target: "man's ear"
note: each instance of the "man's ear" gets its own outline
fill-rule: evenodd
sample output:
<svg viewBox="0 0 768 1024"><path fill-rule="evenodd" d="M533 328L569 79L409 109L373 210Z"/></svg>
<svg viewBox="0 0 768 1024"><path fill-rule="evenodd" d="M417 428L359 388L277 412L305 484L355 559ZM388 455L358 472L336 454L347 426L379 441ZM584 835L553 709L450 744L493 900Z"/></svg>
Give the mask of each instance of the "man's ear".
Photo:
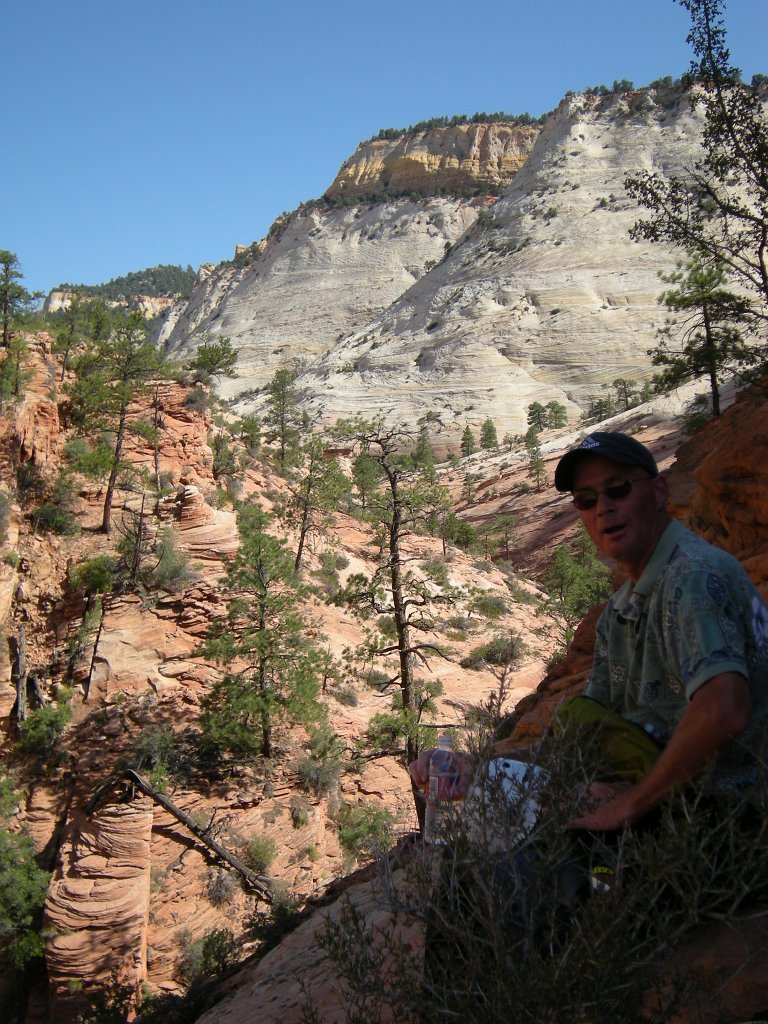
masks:
<svg viewBox="0 0 768 1024"><path fill-rule="evenodd" d="M654 491L656 496L657 508L663 508L666 504L669 498L669 487L666 477L660 473L654 479Z"/></svg>

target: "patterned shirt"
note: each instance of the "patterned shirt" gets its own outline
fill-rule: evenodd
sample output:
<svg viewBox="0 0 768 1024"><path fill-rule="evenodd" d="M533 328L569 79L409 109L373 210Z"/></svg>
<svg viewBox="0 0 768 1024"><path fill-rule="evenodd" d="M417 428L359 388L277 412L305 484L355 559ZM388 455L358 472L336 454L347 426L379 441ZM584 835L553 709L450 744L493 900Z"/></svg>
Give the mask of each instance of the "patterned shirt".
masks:
<svg viewBox="0 0 768 1024"><path fill-rule="evenodd" d="M750 724L741 735L728 743L719 753L713 769L713 781L718 788L755 780L756 757L762 752L763 729L768 718L768 609L740 563L727 553L711 545L675 521L666 528L646 568L634 587L630 579L612 596L598 623L594 663L583 693L644 728L661 744L666 744L693 694L707 681L720 673L736 672L747 678L752 705Z"/></svg>

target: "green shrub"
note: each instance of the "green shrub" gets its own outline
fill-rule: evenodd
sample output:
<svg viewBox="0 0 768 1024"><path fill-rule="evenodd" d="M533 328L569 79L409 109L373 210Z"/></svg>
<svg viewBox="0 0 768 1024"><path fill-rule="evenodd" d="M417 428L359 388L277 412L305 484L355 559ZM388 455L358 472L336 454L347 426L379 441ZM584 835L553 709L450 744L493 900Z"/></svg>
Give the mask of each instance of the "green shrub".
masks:
<svg viewBox="0 0 768 1024"><path fill-rule="evenodd" d="M474 597L471 602L470 607L472 611L487 618L496 619L505 614L508 610L507 603L501 595L491 592L482 592Z"/></svg>
<svg viewBox="0 0 768 1024"><path fill-rule="evenodd" d="M712 417L711 406L708 396L704 395L698 395L690 402L686 406L681 416L681 423L683 431L686 435L690 436L698 432L705 427Z"/></svg>
<svg viewBox="0 0 768 1024"><path fill-rule="evenodd" d="M35 528L64 536L73 536L79 532L80 526L74 514L51 501L47 501L41 505L34 516Z"/></svg>
<svg viewBox="0 0 768 1024"><path fill-rule="evenodd" d="M298 763L297 770L300 786L306 791L314 792L319 797L328 795L336 789L341 769L342 746L338 737L329 726L324 724L311 731L309 739L310 754Z"/></svg>
<svg viewBox="0 0 768 1024"><path fill-rule="evenodd" d="M256 909L246 924L249 936L261 942L261 949L265 952L277 946L285 936L295 929L302 921L298 899L279 887L275 887L272 904L264 911Z"/></svg>
<svg viewBox="0 0 768 1024"><path fill-rule="evenodd" d="M2 559L3 563L13 569L18 568L20 561L20 557L17 551L11 550L4 554Z"/></svg>
<svg viewBox="0 0 768 1024"><path fill-rule="evenodd" d="M48 705L31 711L20 727L20 736L16 744L17 749L26 754L46 758L53 752L59 737L72 717L72 711L69 705L73 693L63 688L59 691L58 704Z"/></svg>
<svg viewBox="0 0 768 1024"><path fill-rule="evenodd" d="M446 565L443 560L434 559L423 563L422 568L426 575L441 586L446 588L450 586Z"/></svg>
<svg viewBox="0 0 768 1024"><path fill-rule="evenodd" d="M70 588L76 592L104 594L111 592L115 584L119 571L120 561L117 557L109 555L100 555L92 559L76 564L68 569L68 580Z"/></svg>
<svg viewBox="0 0 768 1024"><path fill-rule="evenodd" d="M514 633L497 635L489 641L476 647L460 661L461 667L476 670L484 668L490 665L500 667L509 667L519 662L525 653L525 646L521 638Z"/></svg>
<svg viewBox="0 0 768 1024"><path fill-rule="evenodd" d="M358 706L359 702L359 697L357 692L353 686L350 685L332 690L332 695L337 702L345 706L354 707Z"/></svg>
<svg viewBox="0 0 768 1024"><path fill-rule="evenodd" d="M188 931L182 932L178 939L181 955L177 965L177 978L188 986L197 980L214 977L221 974L236 961L236 945L232 932L226 929L215 929L194 940Z"/></svg>
<svg viewBox="0 0 768 1024"><path fill-rule="evenodd" d="M4 491L0 490L0 543L3 543L7 537L7 529L10 517L11 504L7 495Z"/></svg>
<svg viewBox="0 0 768 1024"><path fill-rule="evenodd" d="M344 805L338 815L339 827L338 835L341 846L352 861L363 857L370 857L388 850L393 842L392 826L394 819L390 811L382 806L377 807L372 804L363 803L355 806Z"/></svg>
<svg viewBox="0 0 768 1024"><path fill-rule="evenodd" d="M199 386L189 391L185 396L182 403L183 407L190 412L201 413L205 412L209 407L209 397L207 391Z"/></svg>
<svg viewBox="0 0 768 1024"><path fill-rule="evenodd" d="M219 907L231 903L240 888L239 876L234 872L228 872L221 869L209 872L206 894L209 901L213 906Z"/></svg>
<svg viewBox="0 0 768 1024"><path fill-rule="evenodd" d="M49 874L37 866L34 845L29 837L5 827L18 802L18 795L11 779L3 775L0 779L0 961L20 969L30 960L43 954L43 943L37 929L39 915L47 892Z"/></svg>
<svg viewBox="0 0 768 1024"><path fill-rule="evenodd" d="M263 834L252 837L245 845L242 856L244 863L254 872L259 875L264 875L268 872L269 868L277 856L278 851L275 841L269 836Z"/></svg>
<svg viewBox="0 0 768 1024"><path fill-rule="evenodd" d="M299 796L293 796L291 799L290 814L293 827L297 829L304 827L309 823L309 806L306 800Z"/></svg>
<svg viewBox="0 0 768 1024"><path fill-rule="evenodd" d="M177 593L187 588L195 583L199 577L199 573L191 568L187 554L176 549L174 532L172 528L168 528L164 532L158 544L157 549L158 562L153 572L152 577L154 584L159 588L171 593Z"/></svg>

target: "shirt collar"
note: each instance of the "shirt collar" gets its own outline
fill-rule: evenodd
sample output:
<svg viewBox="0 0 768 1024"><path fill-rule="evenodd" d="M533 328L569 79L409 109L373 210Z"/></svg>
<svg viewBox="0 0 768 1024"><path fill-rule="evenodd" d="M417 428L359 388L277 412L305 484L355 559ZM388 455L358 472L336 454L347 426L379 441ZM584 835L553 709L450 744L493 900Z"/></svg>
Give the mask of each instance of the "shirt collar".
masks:
<svg viewBox="0 0 768 1024"><path fill-rule="evenodd" d="M667 527L661 536L642 575L634 586L633 592L644 597L649 595L658 579L661 572L671 557L682 535L685 531L685 527L678 521L673 520Z"/></svg>

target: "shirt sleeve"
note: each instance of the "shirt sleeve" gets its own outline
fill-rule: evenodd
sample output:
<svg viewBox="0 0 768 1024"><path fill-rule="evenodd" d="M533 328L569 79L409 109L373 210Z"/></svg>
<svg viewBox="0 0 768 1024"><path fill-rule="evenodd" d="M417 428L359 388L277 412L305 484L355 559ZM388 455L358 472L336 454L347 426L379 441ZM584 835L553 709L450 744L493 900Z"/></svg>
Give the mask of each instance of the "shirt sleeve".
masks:
<svg viewBox="0 0 768 1024"><path fill-rule="evenodd" d="M699 687L715 676L725 672L737 672L748 678L746 658L746 638L749 627L739 582L729 572L711 568L703 568L688 572L669 581L664 600L664 637L671 670L682 683L689 700Z"/></svg>

